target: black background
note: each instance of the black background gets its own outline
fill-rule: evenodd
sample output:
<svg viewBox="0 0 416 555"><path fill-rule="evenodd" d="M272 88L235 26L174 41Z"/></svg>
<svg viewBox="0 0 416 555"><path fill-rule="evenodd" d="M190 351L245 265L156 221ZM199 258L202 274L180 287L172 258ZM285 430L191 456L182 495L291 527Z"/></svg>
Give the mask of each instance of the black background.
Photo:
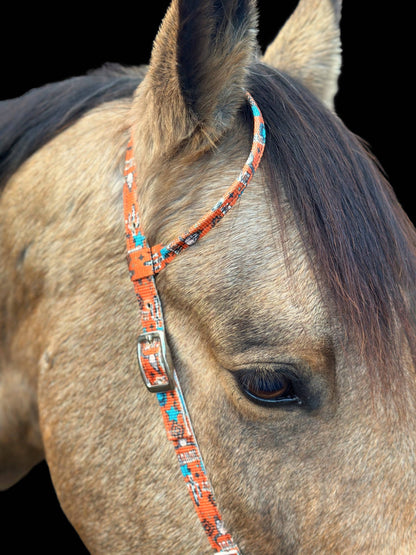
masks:
<svg viewBox="0 0 416 555"><path fill-rule="evenodd" d="M121 3L111 4L103 11L89 7L87 12L70 4L62 4L56 13L44 4L32 3L24 7L18 3L8 7L8 15L3 14L3 29L0 40L2 53L0 99L17 96L34 87L80 74L110 61L130 65L137 65L148 62L153 39L169 2L156 0L152 2ZM341 25L343 46L343 69L339 84L340 90L336 99L336 111L351 130L366 140L383 167L400 201L412 219L416 221L412 199L410 157L405 155L404 145L408 140L407 127L410 113L402 92L407 88L402 59L405 52L403 24L403 13L393 10L390 3L382 3L375 0L345 0ZM35 548L44 553L83 553L84 549L62 514L50 483L45 463L37 467L21 482L6 492L0 493L0 522L3 550L9 539L12 543L5 553L22 553ZM293 0L259 0L260 16L260 44L264 49L293 10L297 2Z"/></svg>

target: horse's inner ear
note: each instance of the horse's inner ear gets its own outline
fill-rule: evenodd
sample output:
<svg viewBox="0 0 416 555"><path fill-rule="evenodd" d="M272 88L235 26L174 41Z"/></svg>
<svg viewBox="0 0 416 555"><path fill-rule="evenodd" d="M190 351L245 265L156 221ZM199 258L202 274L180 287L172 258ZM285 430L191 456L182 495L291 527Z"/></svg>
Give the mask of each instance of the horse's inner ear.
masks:
<svg viewBox="0 0 416 555"><path fill-rule="evenodd" d="M257 15L254 0L173 0L157 35L152 53L149 72L146 81L159 120L165 131L187 136L198 128L214 142L228 127L239 106L244 102L244 86L247 69L257 49ZM177 136L176 140L182 140L184 136Z"/></svg>
<svg viewBox="0 0 416 555"><path fill-rule="evenodd" d="M263 61L268 64L292 76L303 84L331 109L333 108L334 97L338 88L338 79L341 67L341 44L339 24L342 0L300 0L298 6L274 40L266 50Z"/></svg>

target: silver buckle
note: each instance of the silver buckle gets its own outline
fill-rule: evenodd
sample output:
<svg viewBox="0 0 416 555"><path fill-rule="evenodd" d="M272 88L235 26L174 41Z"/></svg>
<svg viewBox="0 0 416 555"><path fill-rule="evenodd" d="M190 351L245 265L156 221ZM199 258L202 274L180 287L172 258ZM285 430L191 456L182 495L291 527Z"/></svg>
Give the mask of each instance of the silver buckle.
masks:
<svg viewBox="0 0 416 555"><path fill-rule="evenodd" d="M169 350L166 343L166 339L164 331L160 330L155 330L157 331L145 332L138 337L137 350L139 366L143 380L148 390L153 393L169 391L175 389L172 370L173 367ZM155 339L159 340L160 346L161 363L166 375L168 379L168 383L158 384L151 384L147 377L141 361L142 351L142 343L150 343Z"/></svg>

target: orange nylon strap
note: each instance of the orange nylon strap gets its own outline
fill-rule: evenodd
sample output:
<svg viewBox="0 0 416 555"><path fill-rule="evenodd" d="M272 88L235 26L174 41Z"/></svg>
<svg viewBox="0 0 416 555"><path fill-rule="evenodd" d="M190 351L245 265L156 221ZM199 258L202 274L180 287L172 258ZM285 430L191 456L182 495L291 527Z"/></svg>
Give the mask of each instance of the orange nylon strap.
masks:
<svg viewBox="0 0 416 555"><path fill-rule="evenodd" d="M265 131L264 122L259 108L250 94L246 93L254 118L254 135L252 149L245 165L239 177L213 209L186 233L166 246L159 245L152 248L148 246L140 221L137 194L137 169L133 153L133 144L131 139L127 148L124 175L124 215L128 265L140 310L141 326L137 349L140 370L145 383L149 390L156 393L159 403L168 438L172 441L179 462L180 468L196 511L213 549L217 552L230 555L239 555L240 551L230 535L226 530L216 503L212 487L208 479L179 382L171 361L166 341L162 308L155 284L155 275L178 254L193 244L215 226L238 200L259 165L265 145Z"/></svg>

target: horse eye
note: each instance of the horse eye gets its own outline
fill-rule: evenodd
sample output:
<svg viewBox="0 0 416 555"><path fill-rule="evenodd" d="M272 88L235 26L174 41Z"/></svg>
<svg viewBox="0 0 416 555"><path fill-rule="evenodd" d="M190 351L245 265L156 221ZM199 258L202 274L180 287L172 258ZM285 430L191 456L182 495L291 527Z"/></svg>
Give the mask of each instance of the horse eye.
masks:
<svg viewBox="0 0 416 555"><path fill-rule="evenodd" d="M302 404L301 399L296 395L293 380L279 372L267 370L268 371L241 371L235 374L239 386L244 395L251 401L261 405L269 407L285 405Z"/></svg>

